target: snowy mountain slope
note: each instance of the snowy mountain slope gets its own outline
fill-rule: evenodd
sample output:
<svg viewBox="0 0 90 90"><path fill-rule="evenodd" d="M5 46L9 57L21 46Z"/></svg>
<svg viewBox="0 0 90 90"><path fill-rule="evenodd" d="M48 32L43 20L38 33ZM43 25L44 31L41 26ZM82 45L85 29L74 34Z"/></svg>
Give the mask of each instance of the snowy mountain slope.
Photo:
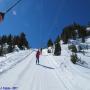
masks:
<svg viewBox="0 0 90 90"><path fill-rule="evenodd" d="M14 53L10 55L10 54L5 57L5 58L0 61L0 74L3 73L9 69L10 69L15 65L27 57L32 51L27 50L25 51L14 52Z"/></svg>
<svg viewBox="0 0 90 90"><path fill-rule="evenodd" d="M65 51L67 50L70 54L67 55L72 55L72 52L70 53L70 51L69 50L67 50L69 45L70 46L70 45L75 45L76 48L77 49L77 55L79 60L77 63L77 64L83 67L90 69L90 37L87 37L85 38L85 43L82 43L81 37L80 39L76 39L76 40L69 39L69 43L67 45L65 45L66 46L62 45L62 46L67 47L67 49L65 49L63 48ZM81 47L81 50L80 50Z"/></svg>
<svg viewBox="0 0 90 90"><path fill-rule="evenodd" d="M35 56L36 52L34 50L32 53L29 51L27 54L29 54L27 57L25 59L21 60L24 55L26 55L27 50L21 53L23 54L19 54L19 52L17 55L13 54L13 58L19 58L21 61L22 62L18 63L6 72L2 74L0 74L0 88L7 87L11 89L9 90L12 90L13 87L17 87L16 88L15 90L90 90L90 84L89 86L90 80L90 69L85 68L77 65L72 64L70 60L70 56L71 52L66 48L69 46L65 45L62 45L62 52L61 56L54 56L51 54L47 54L47 49L43 50L43 52L40 58L40 65L36 65L35 63L36 59ZM10 59L14 61L12 58ZM22 56L21 56L19 55L23 55ZM30 55L29 53L31 53ZM3 90L2 88L1 90Z"/></svg>
<svg viewBox="0 0 90 90"><path fill-rule="evenodd" d="M53 56L50 56L53 62L54 62L54 66L55 64L57 68L58 65L59 69L54 69L58 71L56 72L59 72L61 77L63 81L68 89L66 90L90 90L90 85L89 87L90 79L90 69L85 68L77 65L72 64L70 61L70 56L68 55L72 54L67 50L66 46L67 48L66 44L65 47L63 44L62 49L63 47L62 54L62 55L58 57L57 56L51 57Z"/></svg>

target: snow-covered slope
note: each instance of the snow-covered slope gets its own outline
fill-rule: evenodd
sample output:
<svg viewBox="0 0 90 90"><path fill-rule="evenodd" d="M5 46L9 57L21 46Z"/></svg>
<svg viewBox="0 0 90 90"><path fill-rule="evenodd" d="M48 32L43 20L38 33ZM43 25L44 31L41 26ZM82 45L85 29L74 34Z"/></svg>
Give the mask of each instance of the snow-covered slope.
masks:
<svg viewBox="0 0 90 90"><path fill-rule="evenodd" d="M1 88L9 88L9 90L90 90L90 69L82 67L78 65L75 65L70 62L70 56L71 52L68 50L67 45L62 45L62 52L61 56L53 56L52 54L48 54L47 51L47 49L43 50L42 55L40 57L40 64L38 65L35 64L36 59L35 57L36 51L30 50L23 51L11 54L12 55L7 55L7 59L3 58L3 60L0 59L1 60L0 65L2 62L6 62L4 66L2 65L0 69L0 71L5 71L2 73L0 73L0 90L6 90ZM20 61L19 63L17 62ZM10 68L11 67L13 68Z"/></svg>
<svg viewBox="0 0 90 90"><path fill-rule="evenodd" d="M13 54L5 56L6 57L2 57L4 58L0 60L0 74L5 72L6 71L10 69L15 65L20 62L28 56L32 51L26 50L27 51L14 52Z"/></svg>

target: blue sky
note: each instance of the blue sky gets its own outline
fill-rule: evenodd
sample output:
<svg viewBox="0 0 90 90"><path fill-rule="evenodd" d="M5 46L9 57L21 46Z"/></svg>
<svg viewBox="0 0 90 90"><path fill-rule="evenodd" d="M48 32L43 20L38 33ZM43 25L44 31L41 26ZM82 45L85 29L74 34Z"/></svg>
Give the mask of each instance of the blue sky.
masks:
<svg viewBox="0 0 90 90"><path fill-rule="evenodd" d="M68 25L74 22L79 23L83 25L88 23L90 20L90 9L89 11L90 5L90 0L23 0L9 12L5 15L4 21L1 23L0 24L0 35L6 34L10 34L16 35L20 33L21 32L25 32L26 35L31 47L35 48L36 47L44 47L46 44L48 39L51 38L54 40L57 36L57 35L61 33L64 26ZM17 1L15 0L0 0L0 11L4 11L14 3Z"/></svg>

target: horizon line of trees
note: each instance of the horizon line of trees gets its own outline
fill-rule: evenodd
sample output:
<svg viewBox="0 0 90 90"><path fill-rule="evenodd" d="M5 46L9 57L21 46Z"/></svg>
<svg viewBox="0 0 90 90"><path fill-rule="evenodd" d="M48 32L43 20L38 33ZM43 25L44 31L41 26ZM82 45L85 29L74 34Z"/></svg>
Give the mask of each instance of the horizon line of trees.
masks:
<svg viewBox="0 0 90 90"><path fill-rule="evenodd" d="M85 42L85 37L90 36L90 31L86 30L87 26L81 25L76 23L72 23L74 24L71 24L63 28L63 30L61 34L61 39L63 40L64 44L67 44L69 39L73 39L76 40L77 38L81 38L83 43Z"/></svg>
<svg viewBox="0 0 90 90"><path fill-rule="evenodd" d="M29 49L29 44L26 38L26 36L24 32L23 32L18 35L14 35L8 34L10 35L4 35L0 36L0 55L13 52L14 49L16 45L17 45L17 46L20 50L24 50L25 48Z"/></svg>

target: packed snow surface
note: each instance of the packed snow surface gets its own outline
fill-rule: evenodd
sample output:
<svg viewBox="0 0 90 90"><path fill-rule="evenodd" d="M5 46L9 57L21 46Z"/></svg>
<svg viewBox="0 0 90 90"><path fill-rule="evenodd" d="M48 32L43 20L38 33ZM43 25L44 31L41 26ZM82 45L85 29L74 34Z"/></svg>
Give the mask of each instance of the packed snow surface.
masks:
<svg viewBox="0 0 90 90"><path fill-rule="evenodd" d="M70 60L70 56L71 52L68 50L67 45L62 45L62 52L61 56L54 56L53 54L49 54L47 53L47 49L43 50L42 55L40 55L40 64L38 65L36 65L36 56L35 58L36 51L32 49L33 50L27 50L23 51L15 52L11 54L7 54L6 57L1 57L0 60L0 90L90 90L90 69L77 65L72 64L72 62ZM90 57L84 56L82 54L81 58L87 60L87 62L90 66ZM7 88L9 89L4 89Z"/></svg>

